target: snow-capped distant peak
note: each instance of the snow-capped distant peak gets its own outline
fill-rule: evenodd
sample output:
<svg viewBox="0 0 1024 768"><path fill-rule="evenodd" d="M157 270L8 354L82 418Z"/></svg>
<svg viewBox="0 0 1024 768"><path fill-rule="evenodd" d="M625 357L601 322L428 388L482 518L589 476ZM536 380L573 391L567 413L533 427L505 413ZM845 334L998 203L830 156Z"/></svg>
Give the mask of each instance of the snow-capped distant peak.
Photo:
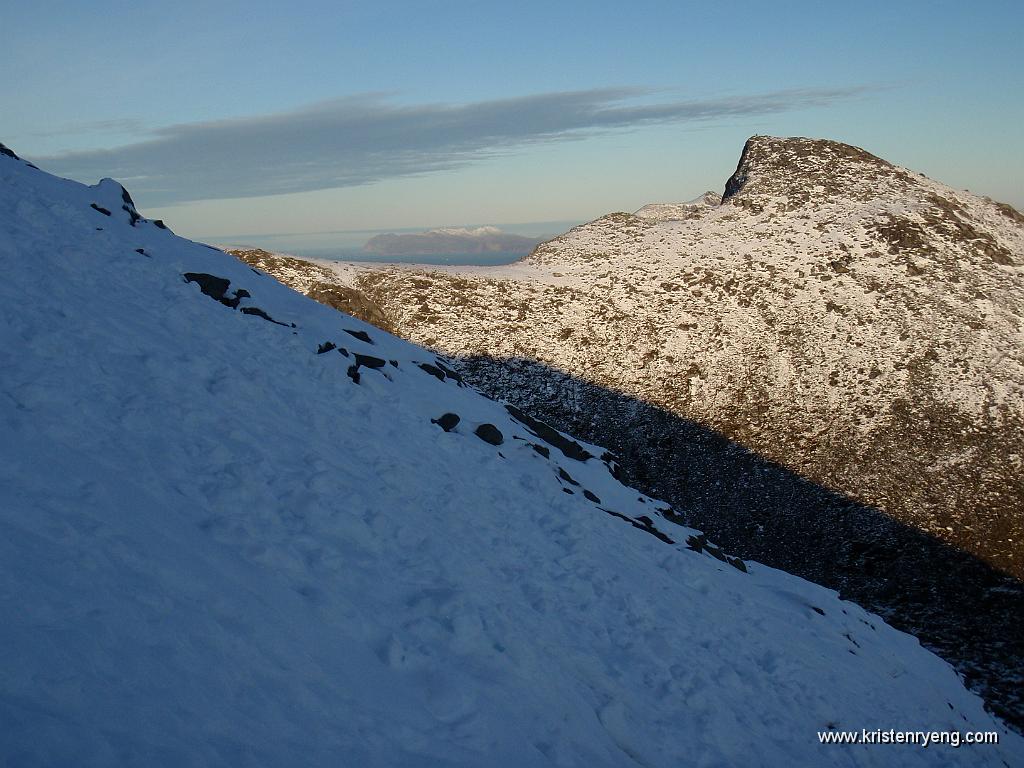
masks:
<svg viewBox="0 0 1024 768"><path fill-rule="evenodd" d="M494 226L483 226L475 228L455 227L442 227L426 231L424 234L428 235L432 234L447 235L470 238L477 237L481 237L502 234L502 230Z"/></svg>

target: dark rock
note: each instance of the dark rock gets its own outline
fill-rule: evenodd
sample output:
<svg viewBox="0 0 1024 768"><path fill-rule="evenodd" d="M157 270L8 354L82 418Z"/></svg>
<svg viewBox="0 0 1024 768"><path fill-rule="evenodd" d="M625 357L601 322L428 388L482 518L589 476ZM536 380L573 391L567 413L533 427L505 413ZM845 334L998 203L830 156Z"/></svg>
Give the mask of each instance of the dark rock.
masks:
<svg viewBox="0 0 1024 768"><path fill-rule="evenodd" d="M656 510L663 518L677 525L686 525L685 518L674 510L672 507L657 507Z"/></svg>
<svg viewBox="0 0 1024 768"><path fill-rule="evenodd" d="M722 198L723 203L730 198L734 197L743 187L747 181L748 177L746 170L747 162L747 157L752 143L748 140L743 149L736 170L727 181Z"/></svg>
<svg viewBox="0 0 1024 768"><path fill-rule="evenodd" d="M672 544L676 543L671 538L656 528L651 520L645 516L641 516L637 521L634 521L634 526L654 536L665 543Z"/></svg>
<svg viewBox="0 0 1024 768"><path fill-rule="evenodd" d="M636 519L631 518L627 516L602 507L597 507L603 511L612 516L623 520L630 523L634 527L644 531L669 544L674 544L673 540L654 527L649 518L643 517Z"/></svg>
<svg viewBox="0 0 1024 768"><path fill-rule="evenodd" d="M347 374L354 382L358 384L360 380L359 367L366 367L372 369L380 369L386 364L386 360L373 356L365 355L358 353L353 353L356 362L348 368ZM349 355L348 351L339 347L339 352L348 358Z"/></svg>
<svg viewBox="0 0 1024 768"><path fill-rule="evenodd" d="M233 309L238 309L241 299L252 297L246 289L237 289L230 298L227 293L230 283L227 279L205 273L196 273L190 272L184 274L185 282L194 282L198 284L202 293ZM244 314L256 316L275 324L294 328L295 325L277 321L259 307L243 307L239 310Z"/></svg>
<svg viewBox="0 0 1024 768"><path fill-rule="evenodd" d="M317 351L318 355L334 350L338 347L331 341L327 341L319 345Z"/></svg>
<svg viewBox="0 0 1024 768"><path fill-rule="evenodd" d="M161 220L153 220L153 224L157 227L164 230L168 229L164 222Z"/></svg>
<svg viewBox="0 0 1024 768"><path fill-rule="evenodd" d="M134 250L137 253L146 256L146 257L150 257L150 255L142 248L138 248Z"/></svg>
<svg viewBox="0 0 1024 768"><path fill-rule="evenodd" d="M130 220L130 225L134 227L142 218L135 210L134 208L127 205L123 205L121 209L129 214Z"/></svg>
<svg viewBox="0 0 1024 768"><path fill-rule="evenodd" d="M740 558L736 557L731 557L727 556L726 561L727 563L742 572L747 573L748 571L744 561Z"/></svg>
<svg viewBox="0 0 1024 768"><path fill-rule="evenodd" d="M280 322L275 320L264 311L257 307L242 307L240 311L244 314L256 316L273 323L287 327L289 327L287 323ZM237 303L238 299L237 297L233 300Z"/></svg>
<svg viewBox="0 0 1024 768"><path fill-rule="evenodd" d="M444 371L439 368L428 363L416 363L419 368L443 382L447 376Z"/></svg>
<svg viewBox="0 0 1024 768"><path fill-rule="evenodd" d="M457 382L459 386L465 386L461 375L439 359L434 359L438 367L446 374L448 378L451 378Z"/></svg>
<svg viewBox="0 0 1024 768"><path fill-rule="evenodd" d="M399 364L397 360L389 360L389 364L393 367L398 368Z"/></svg>
<svg viewBox="0 0 1024 768"><path fill-rule="evenodd" d="M544 423L529 416L519 409L512 405L506 403L505 408L514 418L528 428L534 435L560 450L566 457L582 462L586 461L593 456L573 440L567 438L555 429Z"/></svg>
<svg viewBox="0 0 1024 768"><path fill-rule="evenodd" d="M558 472L559 477L563 480L575 486L580 484L572 478L563 468L559 467Z"/></svg>
<svg viewBox="0 0 1024 768"><path fill-rule="evenodd" d="M600 504L601 502L600 498L590 491L584 488L583 494L587 499L595 503Z"/></svg>
<svg viewBox="0 0 1024 768"><path fill-rule="evenodd" d="M501 445L504 441L503 435L494 424L484 423L477 427L474 434L482 440L492 445Z"/></svg>
<svg viewBox="0 0 1024 768"><path fill-rule="evenodd" d="M700 553L706 552L715 558L734 567L743 572L747 572L746 566L743 560L739 558L726 555L722 549L709 543L705 534L690 535L686 541L687 547L693 551Z"/></svg>
<svg viewBox="0 0 1024 768"><path fill-rule="evenodd" d="M100 206L92 202L89 206L93 209L107 216L111 216L111 212L107 209Z"/></svg>
<svg viewBox="0 0 1024 768"><path fill-rule="evenodd" d="M624 474L621 469L618 457L613 454L609 451L605 451L600 457L601 461L605 464L613 478L620 482L624 483Z"/></svg>
<svg viewBox="0 0 1024 768"><path fill-rule="evenodd" d="M632 519L627 516L617 512L604 508L600 508L601 510L610 515L635 525L639 525Z"/></svg>
<svg viewBox="0 0 1024 768"><path fill-rule="evenodd" d="M446 432L452 431L460 421L460 417L456 414L448 412L437 419L431 419L431 422L439 426Z"/></svg>
<svg viewBox="0 0 1024 768"><path fill-rule="evenodd" d="M366 332L361 330L356 331L348 329L342 329L347 333L360 340L370 344L375 344Z"/></svg>
<svg viewBox="0 0 1024 768"><path fill-rule="evenodd" d="M706 534L688 535L686 542L687 548L699 553L704 551L707 544Z"/></svg>
<svg viewBox="0 0 1024 768"><path fill-rule="evenodd" d="M386 364L386 360L374 356L364 355L358 353L354 353L356 365L374 369L382 368Z"/></svg>
<svg viewBox="0 0 1024 768"><path fill-rule="evenodd" d="M533 450L542 456L546 459L550 457L550 450L545 446L533 443L529 443L533 449Z"/></svg>
<svg viewBox="0 0 1024 768"><path fill-rule="evenodd" d="M186 272L184 276L186 282L194 282L198 284L202 293L218 301L223 301L230 284L230 280L205 273Z"/></svg>

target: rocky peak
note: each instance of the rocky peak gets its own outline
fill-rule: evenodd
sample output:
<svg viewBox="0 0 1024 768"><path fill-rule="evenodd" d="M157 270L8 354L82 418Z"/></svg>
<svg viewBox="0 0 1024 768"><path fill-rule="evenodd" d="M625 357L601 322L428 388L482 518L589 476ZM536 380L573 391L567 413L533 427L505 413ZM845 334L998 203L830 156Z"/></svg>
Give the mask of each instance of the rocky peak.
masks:
<svg viewBox="0 0 1024 768"><path fill-rule="evenodd" d="M743 209L788 231L798 227L800 219L814 219L817 233L844 240L842 250L848 255L857 243L867 242L855 234L855 220L870 239L869 255L889 253L913 276L920 276L923 267L910 261L923 258L948 272L961 272L965 262L1013 267L1019 264L1019 228L1024 219L1012 206L951 188L875 156L860 148L831 140L753 136L746 142L736 170L726 183L722 204ZM787 216L788 212L802 210L800 217Z"/></svg>
<svg viewBox="0 0 1024 768"><path fill-rule="evenodd" d="M753 136L746 142L736 170L726 183L723 202L757 210L774 200L784 204L784 210L790 210L809 204L819 204L837 199L861 201L898 192L903 194L913 185L914 175L860 148L834 141L799 137L788 138Z"/></svg>

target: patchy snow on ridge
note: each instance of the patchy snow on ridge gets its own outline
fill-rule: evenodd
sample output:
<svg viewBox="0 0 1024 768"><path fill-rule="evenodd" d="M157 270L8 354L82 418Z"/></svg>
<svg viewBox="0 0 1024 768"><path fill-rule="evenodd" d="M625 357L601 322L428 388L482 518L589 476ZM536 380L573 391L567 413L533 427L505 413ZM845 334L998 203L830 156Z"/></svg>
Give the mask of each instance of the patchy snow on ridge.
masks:
<svg viewBox="0 0 1024 768"><path fill-rule="evenodd" d="M218 250L181 239L137 214L127 194L113 181L91 187L56 179L7 154L0 157L0 425L0 616L0 762L11 765L644 766L1009 765L1024 759L1024 742L991 717L946 664L906 635L829 591L768 567L731 560L692 530L670 522L670 509L616 481L613 458L464 387L444 359L304 297ZM999 746L821 746L818 731L863 728L999 732Z"/></svg>
<svg viewBox="0 0 1024 768"><path fill-rule="evenodd" d="M684 220L700 216L706 208L719 205L722 200L722 195L710 190L692 200L682 203L658 203L648 204L636 211L634 215L641 218L656 221Z"/></svg>

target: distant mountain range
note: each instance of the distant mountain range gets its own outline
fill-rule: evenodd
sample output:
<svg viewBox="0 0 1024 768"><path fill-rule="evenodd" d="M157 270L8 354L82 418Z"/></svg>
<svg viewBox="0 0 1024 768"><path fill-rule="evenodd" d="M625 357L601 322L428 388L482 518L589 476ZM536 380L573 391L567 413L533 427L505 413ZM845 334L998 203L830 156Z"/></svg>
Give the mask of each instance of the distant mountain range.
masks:
<svg viewBox="0 0 1024 768"><path fill-rule="evenodd" d="M1024 726L1024 450L1024 216L1006 204L946 186L851 146L821 139L757 137L749 140L721 198L712 192L688 203L648 205L633 214L613 213L538 246L525 260L505 267L461 269L388 268L322 263L281 272L270 255L247 259L303 291L314 272L319 282L353 291L386 328L452 356L462 375L481 389L617 451L632 483L669 499L689 523L708 530L734 550L839 589L908 628L953 662L1005 717Z"/></svg>
<svg viewBox="0 0 1024 768"><path fill-rule="evenodd" d="M509 253L528 253L544 238L532 238L506 233L496 227L486 226L472 229L462 228L440 228L419 233L399 234L387 233L374 236L364 245L364 250L375 255L405 257L423 255Z"/></svg>

